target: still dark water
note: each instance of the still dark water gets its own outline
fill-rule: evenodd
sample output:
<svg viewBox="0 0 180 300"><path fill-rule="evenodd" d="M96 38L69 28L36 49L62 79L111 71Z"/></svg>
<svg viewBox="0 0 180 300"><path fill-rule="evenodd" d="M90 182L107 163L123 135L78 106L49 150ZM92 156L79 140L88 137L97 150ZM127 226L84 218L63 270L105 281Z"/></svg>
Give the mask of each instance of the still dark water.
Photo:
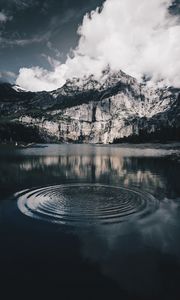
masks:
<svg viewBox="0 0 180 300"><path fill-rule="evenodd" d="M180 165L168 157L179 149L180 145L157 145L135 146L125 145L103 146L81 145L37 145L36 147L21 149L5 146L0 146L0 270L1 274L0 285L0 291L3 299L15 298L50 299L122 299L154 300L159 299L180 300Z"/></svg>

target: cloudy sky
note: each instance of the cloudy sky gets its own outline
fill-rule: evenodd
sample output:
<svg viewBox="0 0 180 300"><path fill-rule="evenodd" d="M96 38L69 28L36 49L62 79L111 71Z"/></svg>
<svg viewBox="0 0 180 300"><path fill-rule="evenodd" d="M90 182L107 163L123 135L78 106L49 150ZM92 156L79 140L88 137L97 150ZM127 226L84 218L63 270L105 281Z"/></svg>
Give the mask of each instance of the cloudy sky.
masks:
<svg viewBox="0 0 180 300"><path fill-rule="evenodd" d="M52 90L61 86L67 78L93 73L98 77L101 71L109 64L113 70L121 69L141 81L145 76L152 83L176 86L180 87L180 0L105 0L50 0L0 0L0 81L7 80L16 83L29 90Z"/></svg>

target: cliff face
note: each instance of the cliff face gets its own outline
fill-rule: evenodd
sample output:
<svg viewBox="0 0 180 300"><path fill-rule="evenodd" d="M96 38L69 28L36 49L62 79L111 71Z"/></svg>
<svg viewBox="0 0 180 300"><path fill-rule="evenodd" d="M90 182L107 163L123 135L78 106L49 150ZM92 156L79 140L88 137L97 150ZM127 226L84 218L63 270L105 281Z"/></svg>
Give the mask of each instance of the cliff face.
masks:
<svg viewBox="0 0 180 300"><path fill-rule="evenodd" d="M171 89L155 89L139 83L133 78L122 72L113 73L109 70L106 70L98 81L92 76L81 79L68 80L62 88L52 92L30 93L22 91L17 91L17 87L10 87L12 95L12 88L16 93L16 101L12 100L6 94L5 101L1 94L0 89L0 103L3 118L12 122L18 123L25 127L31 127L38 131L41 139L47 141L77 142L96 143L110 143L131 136L138 136L142 131L146 131L146 134L151 134L156 132L163 128L180 128L179 99L179 90ZM19 93L19 101L17 101L18 95Z"/></svg>

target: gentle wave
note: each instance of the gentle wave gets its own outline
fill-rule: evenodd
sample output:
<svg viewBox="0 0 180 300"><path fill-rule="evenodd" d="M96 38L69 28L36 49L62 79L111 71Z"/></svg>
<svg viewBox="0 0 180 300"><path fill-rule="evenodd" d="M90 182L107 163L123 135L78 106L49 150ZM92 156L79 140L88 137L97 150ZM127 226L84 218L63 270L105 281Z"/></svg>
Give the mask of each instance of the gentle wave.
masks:
<svg viewBox="0 0 180 300"><path fill-rule="evenodd" d="M152 213L157 209L158 203L154 197L148 193L133 189L124 187L96 184L68 184L66 185L60 185L50 186L34 189L26 190L16 194L18 209L24 214L31 217L40 219L55 223L70 225L74 225L109 224L120 223L120 222L132 220L132 218L142 218Z"/></svg>

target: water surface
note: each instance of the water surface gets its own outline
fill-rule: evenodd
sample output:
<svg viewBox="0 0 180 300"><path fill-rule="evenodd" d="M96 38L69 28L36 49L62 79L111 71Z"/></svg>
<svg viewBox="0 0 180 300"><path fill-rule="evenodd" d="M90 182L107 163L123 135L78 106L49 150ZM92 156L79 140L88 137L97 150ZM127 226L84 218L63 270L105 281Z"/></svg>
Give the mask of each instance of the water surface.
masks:
<svg viewBox="0 0 180 300"><path fill-rule="evenodd" d="M179 286L180 274L180 164L169 157L180 150L180 145L149 145L115 145L111 146L75 145L37 145L30 148L18 148L2 145L0 151L0 237L1 244L0 253L0 260L2 277L0 285L6 294L6 299L13 289L14 295L23 296L25 292L32 296L36 295L40 298L47 296L55 300L58 295L63 299L87 299L138 299L180 299L180 290Z"/></svg>

